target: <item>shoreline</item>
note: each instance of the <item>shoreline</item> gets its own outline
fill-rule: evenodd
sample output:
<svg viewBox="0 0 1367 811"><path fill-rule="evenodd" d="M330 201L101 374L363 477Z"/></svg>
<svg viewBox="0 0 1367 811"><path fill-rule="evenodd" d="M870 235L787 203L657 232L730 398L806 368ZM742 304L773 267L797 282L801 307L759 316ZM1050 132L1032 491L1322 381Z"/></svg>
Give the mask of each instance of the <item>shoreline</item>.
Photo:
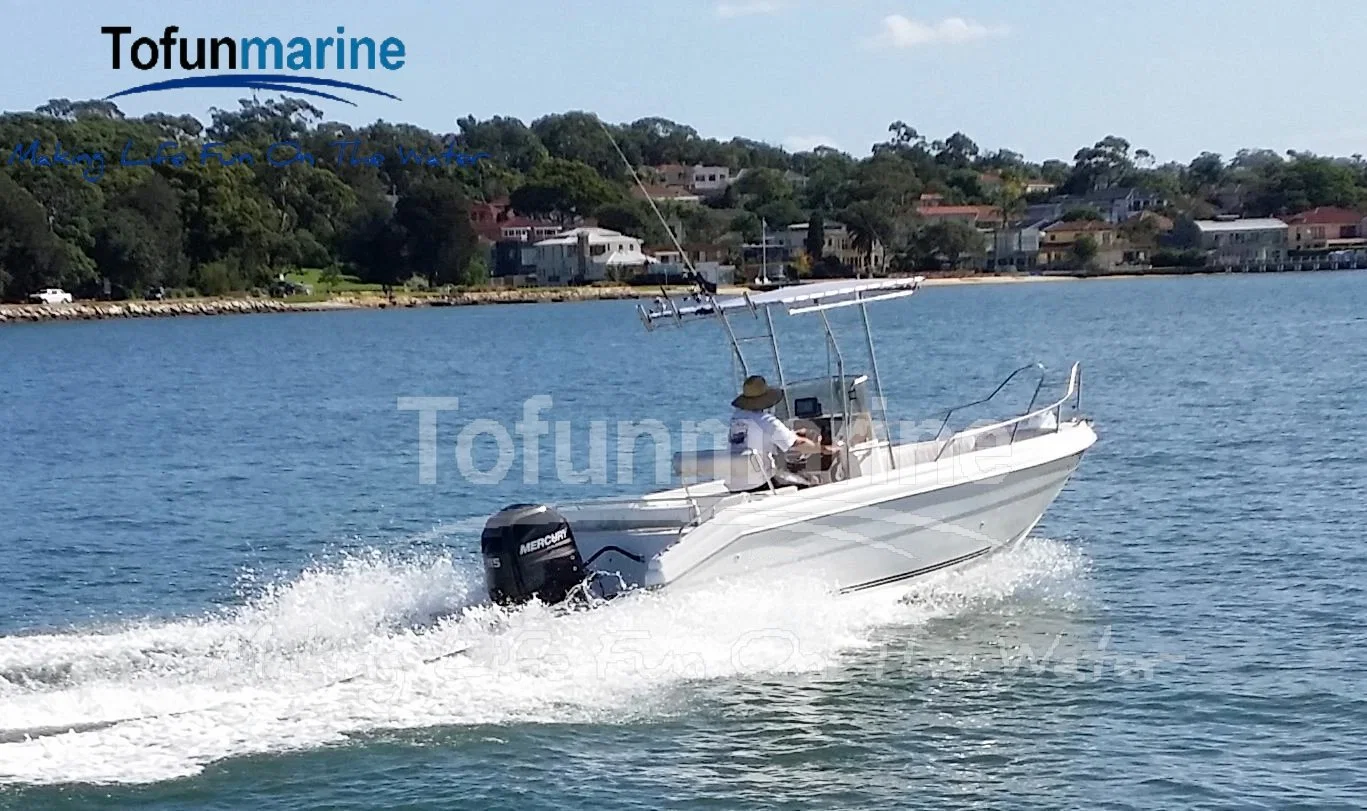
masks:
<svg viewBox="0 0 1367 811"><path fill-rule="evenodd" d="M234 297L175 299L171 300L77 301L71 304L0 304L0 325L60 321L83 321L131 318L340 311L345 310L553 303L656 298L659 290L646 287L615 286L608 287L527 288L472 290L445 296L396 294L392 301L377 293L340 293L321 301L292 301L268 298ZM1088 276L1068 274L1042 275L1006 275L934 276L924 279L923 287L949 287L973 285L1069 282L1109 279L1168 278L1225 274L1164 269L1160 271L1093 274ZM725 285L719 292L724 295L737 294L746 288ZM691 293L693 288L671 287L670 293Z"/></svg>
<svg viewBox="0 0 1367 811"><path fill-rule="evenodd" d="M80 300L70 304L0 304L0 324L35 323L53 321L77 321L156 317L174 317L353 310L486 305L491 304L525 304L648 298L654 297L646 288L625 287L539 288L499 289L468 291L447 296L396 294L392 301L377 293L341 293L321 301L295 301L267 298L244 297L193 298L164 300L90 301Z"/></svg>

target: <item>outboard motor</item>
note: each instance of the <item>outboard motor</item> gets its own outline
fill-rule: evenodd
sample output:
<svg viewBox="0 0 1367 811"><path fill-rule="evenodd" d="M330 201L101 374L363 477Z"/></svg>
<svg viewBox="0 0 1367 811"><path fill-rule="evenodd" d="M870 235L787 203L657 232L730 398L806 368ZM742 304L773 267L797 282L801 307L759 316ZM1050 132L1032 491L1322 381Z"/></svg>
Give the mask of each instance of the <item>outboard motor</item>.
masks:
<svg viewBox="0 0 1367 811"><path fill-rule="evenodd" d="M559 513L547 506L520 504L508 506L487 521L480 539L489 595L494 602L504 605L519 605L536 598L547 604L555 604L565 600L569 592L585 580L586 572L569 524Z"/></svg>

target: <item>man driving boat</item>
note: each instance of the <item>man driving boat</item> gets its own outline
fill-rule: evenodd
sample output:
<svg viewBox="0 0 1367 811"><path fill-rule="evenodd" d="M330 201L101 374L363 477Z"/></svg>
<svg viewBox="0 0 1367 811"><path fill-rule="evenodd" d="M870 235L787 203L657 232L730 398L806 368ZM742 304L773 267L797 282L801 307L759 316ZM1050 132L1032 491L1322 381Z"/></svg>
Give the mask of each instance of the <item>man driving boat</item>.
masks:
<svg viewBox="0 0 1367 811"><path fill-rule="evenodd" d="M814 478L779 466L775 461L774 454L798 453L807 454L834 453L834 449L823 446L808 436L805 430L795 431L767 410L783 399L783 390L769 386L764 377L755 374L744 381L742 392L731 402L734 408L729 431L730 452L737 456L753 450L758 464L731 464L725 487L732 492L757 492L775 488L794 486L804 488L818 483Z"/></svg>

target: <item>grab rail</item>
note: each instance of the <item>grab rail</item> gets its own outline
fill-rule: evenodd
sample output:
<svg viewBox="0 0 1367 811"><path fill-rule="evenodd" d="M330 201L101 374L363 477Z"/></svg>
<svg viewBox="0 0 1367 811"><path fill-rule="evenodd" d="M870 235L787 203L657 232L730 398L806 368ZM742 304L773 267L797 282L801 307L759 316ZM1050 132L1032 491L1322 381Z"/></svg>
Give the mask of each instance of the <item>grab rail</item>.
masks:
<svg viewBox="0 0 1367 811"><path fill-rule="evenodd" d="M934 460L939 461L945 452L954 442L1010 427L1012 431L1008 443L1013 445L1019 425L1053 412L1055 416L1054 433L1058 431L1062 423L1062 409L1072 399L1074 411L1080 410L1081 382L1081 365L1075 362L1070 369L1067 389L1062 397L1049 405L1033 410L1027 409L1027 413L1010 419L953 434L944 442ZM1033 367L1023 367L1010 375L1013 376L1024 370ZM998 387L998 391L1010 380L1010 376ZM1036 397L1040 390L1037 384ZM1034 405L1034 397L1030 404Z"/></svg>
<svg viewBox="0 0 1367 811"><path fill-rule="evenodd" d="M996 397L1014 378L1027 371L1034 370L1038 373L1038 378L1034 393L1027 408L1027 412L1033 407L1044 381L1045 371L1043 364L1037 362L1019 368L1010 373L988 396L976 401L955 406L946 411L944 418L934 438L935 442L941 438L953 414L964 409L988 403Z"/></svg>

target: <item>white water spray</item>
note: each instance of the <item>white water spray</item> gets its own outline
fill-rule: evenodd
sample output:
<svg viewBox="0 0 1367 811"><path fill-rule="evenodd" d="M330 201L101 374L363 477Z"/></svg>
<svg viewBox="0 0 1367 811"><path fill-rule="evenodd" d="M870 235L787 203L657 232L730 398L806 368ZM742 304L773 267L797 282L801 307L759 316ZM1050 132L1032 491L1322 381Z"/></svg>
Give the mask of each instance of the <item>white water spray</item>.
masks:
<svg viewBox="0 0 1367 811"><path fill-rule="evenodd" d="M482 572L475 565L440 556L397 560L377 553L310 570L232 610L196 619L134 625L119 630L0 638L0 783L145 783L193 775L209 763L230 757L313 748L381 730L486 724L547 723L614 723L663 717L678 709L691 684L838 669L843 658L869 645L879 629L964 614L1051 582L1065 582L1079 572L1082 557L1063 543L1030 539L977 565L919 580L910 602L889 591L837 597L814 582L720 584L698 591L633 595L599 610L566 614L535 604L511 612L483 604Z"/></svg>

